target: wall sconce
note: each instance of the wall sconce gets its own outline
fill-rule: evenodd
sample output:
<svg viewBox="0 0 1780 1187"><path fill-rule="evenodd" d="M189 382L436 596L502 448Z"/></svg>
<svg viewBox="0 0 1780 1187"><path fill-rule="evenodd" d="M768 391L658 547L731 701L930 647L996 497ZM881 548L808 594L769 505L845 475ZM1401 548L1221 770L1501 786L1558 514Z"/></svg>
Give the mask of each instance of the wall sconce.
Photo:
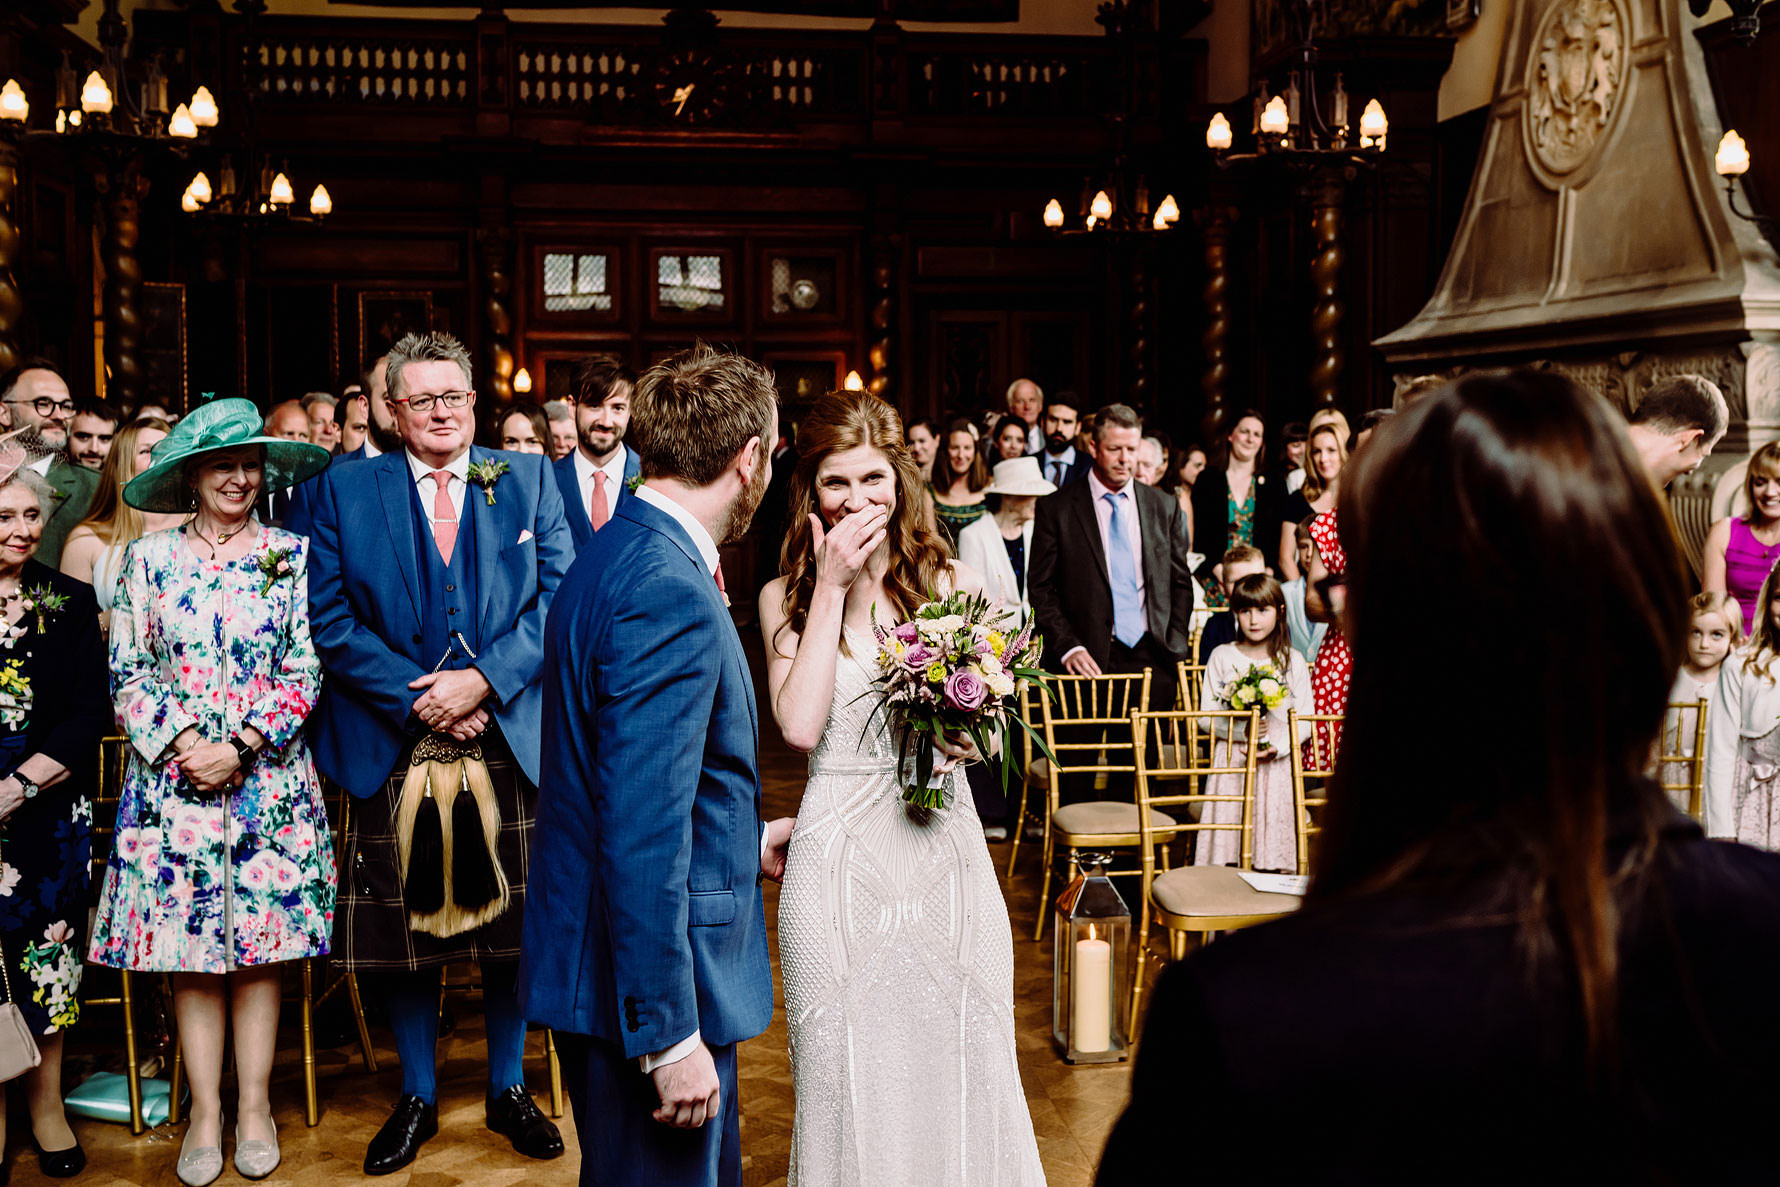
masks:
<svg viewBox="0 0 1780 1187"><path fill-rule="evenodd" d="M522 395L529 394L533 388L533 382L528 370L522 366L516 372L512 381L512 386L515 393Z"/></svg>
<svg viewBox="0 0 1780 1187"><path fill-rule="evenodd" d="M1736 178L1747 174L1751 160L1745 140L1734 130L1727 130L1721 139L1715 158L1716 172L1724 178L1728 205L1733 214L1756 225L1766 231L1780 230L1780 220L1757 214L1752 210L1746 212L1738 207Z"/></svg>

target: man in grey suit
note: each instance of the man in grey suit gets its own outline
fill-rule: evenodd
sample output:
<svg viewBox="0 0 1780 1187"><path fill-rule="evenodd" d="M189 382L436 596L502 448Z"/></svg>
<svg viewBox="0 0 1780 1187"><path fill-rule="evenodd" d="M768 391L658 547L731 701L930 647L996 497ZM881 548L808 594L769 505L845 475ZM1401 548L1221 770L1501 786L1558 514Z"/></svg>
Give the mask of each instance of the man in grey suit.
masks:
<svg viewBox="0 0 1780 1187"><path fill-rule="evenodd" d="M1038 500L1028 578L1029 596L1045 640L1044 663L1053 670L1081 676L1152 669L1150 705L1172 708L1177 681L1175 664L1188 654L1194 598L1186 522L1173 496L1134 481L1143 425L1133 408L1115 403L1099 411L1093 438L1093 465L1086 477Z"/></svg>

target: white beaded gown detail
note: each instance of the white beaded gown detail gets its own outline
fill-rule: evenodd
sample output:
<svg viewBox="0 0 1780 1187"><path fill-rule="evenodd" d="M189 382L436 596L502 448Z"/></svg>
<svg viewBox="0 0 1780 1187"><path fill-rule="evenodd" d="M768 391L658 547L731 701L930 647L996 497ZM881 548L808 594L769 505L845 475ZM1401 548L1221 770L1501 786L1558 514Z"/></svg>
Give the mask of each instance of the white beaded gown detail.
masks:
<svg viewBox="0 0 1780 1187"><path fill-rule="evenodd" d="M876 653L871 638L848 630L849 651L838 656L833 704L822 739L809 758L809 779L790 846L779 909L779 941L796 1099L790 1172L793 1187L921 1187L1043 1184L1044 1178L1017 1065L1013 1011L1013 948L1008 913L967 787L960 773L952 776L947 808L924 826L907 819L891 742L866 665Z"/></svg>

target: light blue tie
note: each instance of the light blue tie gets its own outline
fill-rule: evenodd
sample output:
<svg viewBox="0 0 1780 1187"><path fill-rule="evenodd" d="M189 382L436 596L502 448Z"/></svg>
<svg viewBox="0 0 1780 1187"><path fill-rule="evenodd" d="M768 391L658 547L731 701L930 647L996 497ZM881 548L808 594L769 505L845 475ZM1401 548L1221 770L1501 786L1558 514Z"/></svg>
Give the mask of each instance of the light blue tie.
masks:
<svg viewBox="0 0 1780 1187"><path fill-rule="evenodd" d="M1121 492L1109 492L1103 496L1111 507L1108 563L1114 610L1114 637L1127 647L1134 647L1145 634L1145 613L1140 595L1135 562L1124 527L1121 507L1124 497Z"/></svg>

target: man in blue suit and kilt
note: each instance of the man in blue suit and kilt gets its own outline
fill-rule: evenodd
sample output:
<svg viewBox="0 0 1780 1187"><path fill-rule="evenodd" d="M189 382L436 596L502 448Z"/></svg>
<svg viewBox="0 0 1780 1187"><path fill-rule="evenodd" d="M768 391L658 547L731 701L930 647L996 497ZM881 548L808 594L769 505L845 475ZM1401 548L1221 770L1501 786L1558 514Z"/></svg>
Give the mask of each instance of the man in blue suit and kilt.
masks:
<svg viewBox="0 0 1780 1187"><path fill-rule="evenodd" d="M402 1096L366 1152L365 1172L384 1175L409 1164L437 1129L435 1062L441 969L447 962L480 961L488 1052L487 1124L527 1156L547 1159L562 1153L561 1136L526 1093L521 1063L526 1025L517 994L517 964L534 859L544 621L573 552L557 484L542 458L471 447L475 400L469 356L449 334L429 333L404 337L383 361L402 450L330 468L308 489L311 627L326 673L322 698L311 720L312 747L319 769L354 797L342 855L334 952L385 1004L403 1068Z"/></svg>

